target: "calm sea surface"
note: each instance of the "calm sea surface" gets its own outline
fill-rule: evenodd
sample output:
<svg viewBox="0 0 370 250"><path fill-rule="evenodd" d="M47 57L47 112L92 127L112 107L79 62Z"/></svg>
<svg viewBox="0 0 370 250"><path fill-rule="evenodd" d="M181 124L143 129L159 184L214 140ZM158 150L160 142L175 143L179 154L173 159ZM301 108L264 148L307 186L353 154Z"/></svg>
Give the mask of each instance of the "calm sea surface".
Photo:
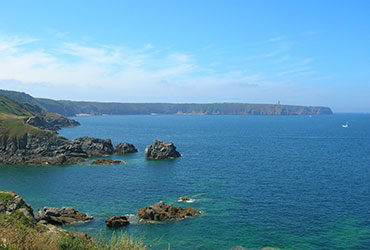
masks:
<svg viewBox="0 0 370 250"><path fill-rule="evenodd" d="M193 249L229 249L240 244L247 248L275 247L293 249L370 249L370 115L336 114L331 116L115 116L80 117L74 118L81 123L80 127L62 129L59 134L70 139L87 136L112 139L113 144L124 141L133 143L140 151L135 154L108 158L125 160L128 165L112 166L91 166L89 162L67 167L38 167L0 166L0 190L13 190L21 195L36 210L44 206L70 206L95 217L94 222L71 226L67 228L97 235L101 232L108 238L114 231L106 229L104 221L110 215L136 214L139 208L161 201L172 204L197 208L204 213L200 216L176 222L151 225L141 224L129 226L116 231L128 232L156 249ZM174 142L183 157L175 160L149 161L144 160L144 149L156 139ZM185 195L197 200L193 204L182 204L177 202L178 198ZM348 120L350 128L341 128Z"/></svg>

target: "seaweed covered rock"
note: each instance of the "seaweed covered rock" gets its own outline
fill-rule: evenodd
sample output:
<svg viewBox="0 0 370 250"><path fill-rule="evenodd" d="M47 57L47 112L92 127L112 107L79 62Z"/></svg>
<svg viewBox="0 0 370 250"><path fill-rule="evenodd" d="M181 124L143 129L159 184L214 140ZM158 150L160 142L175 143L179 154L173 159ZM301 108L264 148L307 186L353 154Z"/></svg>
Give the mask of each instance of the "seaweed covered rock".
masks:
<svg viewBox="0 0 370 250"><path fill-rule="evenodd" d="M174 158L181 157L181 154L176 150L176 146L171 142L165 142L165 143L159 140L155 140L152 145L147 146L145 150L145 155L146 159L153 159L158 160L170 158Z"/></svg>
<svg viewBox="0 0 370 250"><path fill-rule="evenodd" d="M116 145L115 146L115 151L113 151L117 154L122 154L133 153L138 152L138 151L134 145L129 143L123 142L124 143L120 143Z"/></svg>
<svg viewBox="0 0 370 250"><path fill-rule="evenodd" d="M125 162L120 160L104 159L98 159L94 161L90 164L95 165L111 165L126 164Z"/></svg>
<svg viewBox="0 0 370 250"><path fill-rule="evenodd" d="M0 213L4 213L7 215L9 215L16 212L19 212L29 219L31 220L35 220L34 218L33 211L32 207L26 202L20 196L14 192L10 191L0 191Z"/></svg>
<svg viewBox="0 0 370 250"><path fill-rule="evenodd" d="M127 216L109 216L105 222L107 227L114 228L122 227L123 226L128 226L130 223Z"/></svg>
<svg viewBox="0 0 370 250"><path fill-rule="evenodd" d="M74 223L88 222L94 219L93 218L93 217L86 214L78 211L70 207L54 208L56 207L44 207L43 209L39 210L38 211L37 220L46 222L55 225L62 225Z"/></svg>
<svg viewBox="0 0 370 250"><path fill-rule="evenodd" d="M177 207L170 205L164 203L164 202L160 201L160 202L154 204L154 205L146 207L139 209L138 214L138 218L145 221L159 221L178 220L197 215L201 213L199 210L192 208L187 208Z"/></svg>

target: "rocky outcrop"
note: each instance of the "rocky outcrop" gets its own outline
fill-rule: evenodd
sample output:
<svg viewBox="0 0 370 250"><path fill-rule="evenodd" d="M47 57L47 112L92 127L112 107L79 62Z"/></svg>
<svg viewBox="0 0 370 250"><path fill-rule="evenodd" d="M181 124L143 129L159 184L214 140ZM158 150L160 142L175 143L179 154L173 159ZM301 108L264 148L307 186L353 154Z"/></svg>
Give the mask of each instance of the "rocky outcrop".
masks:
<svg viewBox="0 0 370 250"><path fill-rule="evenodd" d="M114 150L110 139L106 139L106 140L96 138L86 137L82 137L76 139L72 141L72 144L76 146L81 148L83 152L87 153L88 157L97 156L104 156L112 154Z"/></svg>
<svg viewBox="0 0 370 250"><path fill-rule="evenodd" d="M93 156L99 156L112 154L113 150L113 147L110 140L105 140L86 137L79 138L71 141L63 137L58 136L53 132L45 130L31 129L18 136L12 136L5 132L0 134L0 163L24 165L68 165L83 161L87 158Z"/></svg>
<svg viewBox="0 0 370 250"><path fill-rule="evenodd" d="M104 159L98 159L94 161L90 164L95 165L111 165L126 164L125 162L120 160Z"/></svg>
<svg viewBox="0 0 370 250"><path fill-rule="evenodd" d="M54 131L60 130L60 128L65 127L69 127L78 126L81 124L76 121L62 116L56 115L50 115L48 116L34 116L28 117L25 121L25 123L38 128L51 130Z"/></svg>
<svg viewBox="0 0 370 250"><path fill-rule="evenodd" d="M0 191L0 213L5 213L6 215L10 215L13 213L17 211L24 215L27 219L34 220L33 210L31 206L26 202L18 195L15 193L11 191Z"/></svg>
<svg viewBox="0 0 370 250"><path fill-rule="evenodd" d="M116 145L115 144L115 148L114 152L117 154L122 154L133 153L138 152L138 151L134 145L133 144L122 142L124 143L120 143Z"/></svg>
<svg viewBox="0 0 370 250"><path fill-rule="evenodd" d="M67 224L76 223L88 222L92 220L94 218L76 210L71 207L64 207L60 208L50 207L44 207L43 209L39 210L36 219L40 221L44 221L47 223L55 225L63 225Z"/></svg>
<svg viewBox="0 0 370 250"><path fill-rule="evenodd" d="M163 142L159 140L155 140L153 144L146 147L145 151L145 155L146 159L152 159L159 160L169 158L174 158L181 157L181 154L176 150L176 146L171 142L167 142L163 143Z"/></svg>
<svg viewBox="0 0 370 250"><path fill-rule="evenodd" d="M124 226L128 226L130 223L127 216L109 216L107 220L105 222L107 227L112 228L116 228Z"/></svg>
<svg viewBox="0 0 370 250"><path fill-rule="evenodd" d="M171 205L165 204L163 201L154 204L154 205L146 207L139 209L138 214L138 218L145 221L161 221L176 220L183 219L187 217L189 217L200 214L201 213L199 210L191 208L187 208L175 207Z"/></svg>

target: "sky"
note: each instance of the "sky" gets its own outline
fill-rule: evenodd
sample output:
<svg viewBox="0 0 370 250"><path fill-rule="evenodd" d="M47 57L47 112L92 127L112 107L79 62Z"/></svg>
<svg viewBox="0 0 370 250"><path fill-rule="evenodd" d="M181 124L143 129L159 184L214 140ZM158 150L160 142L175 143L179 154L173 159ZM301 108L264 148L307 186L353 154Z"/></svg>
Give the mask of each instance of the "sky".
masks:
<svg viewBox="0 0 370 250"><path fill-rule="evenodd" d="M3 0L0 4L0 88L26 92L34 96L57 99L114 102L171 102L178 103L191 102L198 103L221 102L272 103L329 106L336 112L370 112L370 1L365 0L347 1L262 1L233 0L171 1L82 1L34 1Z"/></svg>

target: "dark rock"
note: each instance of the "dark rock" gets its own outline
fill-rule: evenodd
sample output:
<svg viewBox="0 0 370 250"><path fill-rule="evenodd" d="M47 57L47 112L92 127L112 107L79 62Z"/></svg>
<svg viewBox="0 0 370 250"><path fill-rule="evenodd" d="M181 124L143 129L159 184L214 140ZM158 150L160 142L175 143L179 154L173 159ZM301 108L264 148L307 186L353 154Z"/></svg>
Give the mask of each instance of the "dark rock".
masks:
<svg viewBox="0 0 370 250"><path fill-rule="evenodd" d="M94 161L90 164L95 165L107 165L122 164L127 164L123 161L118 160L106 159L98 159Z"/></svg>
<svg viewBox="0 0 370 250"><path fill-rule="evenodd" d="M138 218L143 220L154 221L158 221L177 220L192 216L197 215L201 213L199 210L191 208L187 208L175 207L171 205L168 205L161 201L161 202L156 203L152 206L150 206L139 209L138 214Z"/></svg>
<svg viewBox="0 0 370 250"><path fill-rule="evenodd" d="M107 140L85 137L79 138L71 141L63 137L57 136L54 132L47 130L39 130L35 130L26 131L20 136L10 136L6 133L0 133L0 163L26 165L68 165L83 161L85 159L92 156L96 156L109 155L113 153L113 147L111 141Z"/></svg>
<svg viewBox="0 0 370 250"><path fill-rule="evenodd" d="M179 198L183 201L190 201L190 198L186 196L184 196Z"/></svg>
<svg viewBox="0 0 370 250"><path fill-rule="evenodd" d="M76 210L71 207L64 207L60 208L50 207L45 207L41 210L38 210L38 214L36 218L37 220L41 221L45 221L48 223L55 225L63 225L73 223L88 222L94 219L93 218L92 216L88 216L84 213L80 212Z"/></svg>
<svg viewBox="0 0 370 250"><path fill-rule="evenodd" d="M174 158L181 157L181 154L176 150L176 146L171 142L167 142L163 143L162 141L156 140L155 140L153 144L146 147L145 151L145 155L146 159L155 159L157 160L169 158Z"/></svg>
<svg viewBox="0 0 370 250"><path fill-rule="evenodd" d="M114 150L110 139L105 140L96 138L86 137L82 137L76 139L71 142L76 146L80 146L83 152L87 153L89 157L94 156L103 156L112 154Z"/></svg>
<svg viewBox="0 0 370 250"><path fill-rule="evenodd" d="M121 154L132 153L138 152L138 151L134 145L133 144L122 142L124 143L120 143L116 145L115 146L115 151L113 151L117 154Z"/></svg>
<svg viewBox="0 0 370 250"><path fill-rule="evenodd" d="M49 130L56 131L63 127L67 127L78 126L81 124L76 121L59 115L53 114L49 114L51 115L41 116L32 116L28 117L25 121L26 124L43 129L47 129Z"/></svg>
<svg viewBox="0 0 370 250"><path fill-rule="evenodd" d="M4 213L7 215L9 215L17 211L24 215L27 218L31 220L35 220L34 218L33 211L32 207L26 202L20 196L14 192L10 191L0 191L0 213Z"/></svg>
<svg viewBox="0 0 370 250"><path fill-rule="evenodd" d="M107 220L105 222L107 227L114 228L125 226L128 226L130 223L127 217L128 216L109 216Z"/></svg>

